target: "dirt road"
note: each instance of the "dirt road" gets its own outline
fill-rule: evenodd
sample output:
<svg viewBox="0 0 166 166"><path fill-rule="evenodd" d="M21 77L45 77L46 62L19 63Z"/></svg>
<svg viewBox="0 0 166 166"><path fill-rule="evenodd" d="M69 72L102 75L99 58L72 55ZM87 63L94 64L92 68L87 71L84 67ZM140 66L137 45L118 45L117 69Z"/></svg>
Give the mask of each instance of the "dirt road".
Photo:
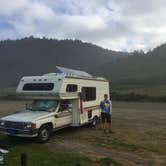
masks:
<svg viewBox="0 0 166 166"><path fill-rule="evenodd" d="M83 154L89 157L94 160L101 158L110 158L115 160L125 165L134 166L138 165L149 166L166 166L166 103L139 103L113 102L113 134L104 134L100 128L95 129L88 126L86 126L79 128L69 128L56 132L52 137L49 142L44 145L51 151L62 152L68 151ZM0 116L21 110L24 106L25 102L11 101L0 101Z"/></svg>

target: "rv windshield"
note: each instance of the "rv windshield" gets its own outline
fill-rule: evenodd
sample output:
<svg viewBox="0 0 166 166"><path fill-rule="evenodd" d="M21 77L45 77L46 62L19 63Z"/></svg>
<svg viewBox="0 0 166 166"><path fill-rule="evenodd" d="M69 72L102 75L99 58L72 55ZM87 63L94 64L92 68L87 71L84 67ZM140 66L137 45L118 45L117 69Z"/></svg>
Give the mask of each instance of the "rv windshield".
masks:
<svg viewBox="0 0 166 166"><path fill-rule="evenodd" d="M56 108L57 107L59 102L57 101L59 100L34 100L34 102L32 104L31 110L34 111L49 111L54 108L55 110Z"/></svg>

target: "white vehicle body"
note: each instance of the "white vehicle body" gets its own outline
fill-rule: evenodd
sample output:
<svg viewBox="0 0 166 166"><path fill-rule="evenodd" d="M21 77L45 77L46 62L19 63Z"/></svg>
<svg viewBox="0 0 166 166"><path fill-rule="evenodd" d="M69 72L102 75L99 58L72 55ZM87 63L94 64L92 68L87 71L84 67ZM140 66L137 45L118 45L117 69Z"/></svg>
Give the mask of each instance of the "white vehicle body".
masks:
<svg viewBox="0 0 166 166"><path fill-rule="evenodd" d="M55 107L51 107L47 111L43 110L35 110L34 112L32 108L27 108L23 111L1 118L0 125L0 129L7 134L11 135L27 137L37 137L42 126L49 125L52 131L69 126L80 126L85 124L90 123L97 119L101 117L101 112L99 104L103 99L104 94L109 94L109 82L102 78L98 78L90 76L80 72L82 74L74 74L76 75L61 73L54 73L46 74L42 76L37 76L23 77L20 81L18 86L16 92L22 99L29 99L34 100L34 104L32 107L36 104L40 105L47 103L56 105Z"/></svg>

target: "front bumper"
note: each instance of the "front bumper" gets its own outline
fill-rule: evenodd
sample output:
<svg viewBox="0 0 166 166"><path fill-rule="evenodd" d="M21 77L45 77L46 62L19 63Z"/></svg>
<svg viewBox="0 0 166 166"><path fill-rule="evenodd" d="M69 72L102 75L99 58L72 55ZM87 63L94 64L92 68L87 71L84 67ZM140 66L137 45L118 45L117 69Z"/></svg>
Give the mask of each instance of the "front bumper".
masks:
<svg viewBox="0 0 166 166"><path fill-rule="evenodd" d="M38 135L38 129L34 129L24 130L9 128L0 128L0 132L3 134L12 136L25 137L37 137Z"/></svg>

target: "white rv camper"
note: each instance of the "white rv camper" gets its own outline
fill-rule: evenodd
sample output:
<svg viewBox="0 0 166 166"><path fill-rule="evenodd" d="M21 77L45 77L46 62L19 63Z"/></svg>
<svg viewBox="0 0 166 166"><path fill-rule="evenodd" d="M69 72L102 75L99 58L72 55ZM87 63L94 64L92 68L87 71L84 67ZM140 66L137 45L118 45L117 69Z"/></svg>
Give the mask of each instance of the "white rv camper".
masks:
<svg viewBox="0 0 166 166"><path fill-rule="evenodd" d="M46 74L42 76L37 76L23 77L20 81L16 91L19 97L23 99L28 99L33 100L32 104L26 107L24 111L1 118L0 125L0 130L7 134L12 136L29 137L37 137L43 142L48 140L51 132L68 126L80 126L89 123L95 125L97 121L100 117L101 113L99 105L105 93L109 95L109 83L106 79L94 77L86 72L75 70L59 67L57 67L57 73L52 73Z"/></svg>

